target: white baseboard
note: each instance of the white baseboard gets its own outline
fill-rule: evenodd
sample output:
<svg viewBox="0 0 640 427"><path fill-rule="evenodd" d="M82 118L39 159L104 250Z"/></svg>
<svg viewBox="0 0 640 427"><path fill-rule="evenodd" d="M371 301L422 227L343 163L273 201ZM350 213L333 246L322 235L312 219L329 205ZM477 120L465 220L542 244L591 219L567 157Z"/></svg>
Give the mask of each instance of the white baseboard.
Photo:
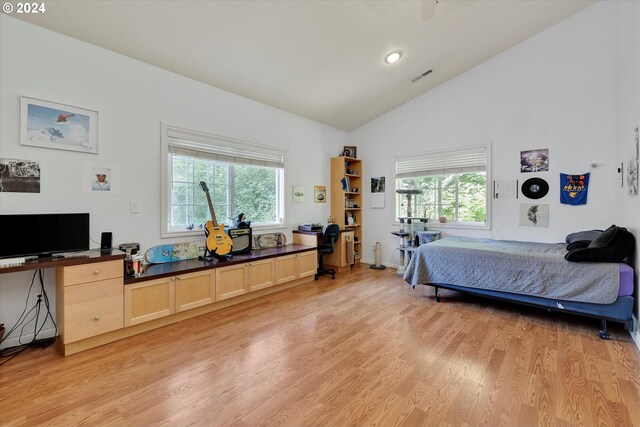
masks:
<svg viewBox="0 0 640 427"><path fill-rule="evenodd" d="M34 336L32 327L32 331L23 333L21 339L18 333L20 333L19 329L15 331L12 335L4 340L0 345L0 349L18 346L21 345L20 340L24 344L32 341ZM56 331L54 327L49 327L41 330L38 334L38 339L44 339L49 338L55 336L55 331Z"/></svg>

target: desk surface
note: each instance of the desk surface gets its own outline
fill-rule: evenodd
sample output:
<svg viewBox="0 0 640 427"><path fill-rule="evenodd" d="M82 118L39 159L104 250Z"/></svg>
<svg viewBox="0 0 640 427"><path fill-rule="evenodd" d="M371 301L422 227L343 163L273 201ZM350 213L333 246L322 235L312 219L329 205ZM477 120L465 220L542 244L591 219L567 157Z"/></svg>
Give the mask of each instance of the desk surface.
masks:
<svg viewBox="0 0 640 427"><path fill-rule="evenodd" d="M49 268L53 268L77 265L115 260L124 260L125 253L118 250L113 250L112 253L107 255L101 254L99 250L90 250L88 251L73 253L67 253L63 256L57 256L53 257L30 260L22 264L0 267L0 274Z"/></svg>
<svg viewBox="0 0 640 427"><path fill-rule="evenodd" d="M304 231L295 229L291 231L293 232L292 233L302 234L311 235L318 235L320 236L324 234L324 229L321 231ZM350 228L344 228L339 230L340 233L351 231L354 229Z"/></svg>

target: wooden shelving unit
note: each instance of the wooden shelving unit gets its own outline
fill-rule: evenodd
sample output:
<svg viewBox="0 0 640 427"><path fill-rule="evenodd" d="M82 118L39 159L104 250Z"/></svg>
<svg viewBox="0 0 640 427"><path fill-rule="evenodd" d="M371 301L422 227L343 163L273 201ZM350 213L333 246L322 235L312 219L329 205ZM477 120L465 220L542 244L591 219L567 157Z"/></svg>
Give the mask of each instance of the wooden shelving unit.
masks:
<svg viewBox="0 0 640 427"><path fill-rule="evenodd" d="M333 221L339 225L341 229L354 232L354 244L355 260L358 264L362 256L362 213L363 169L361 160L354 158L341 156L331 158L331 214ZM349 218L350 216L354 219L352 224Z"/></svg>

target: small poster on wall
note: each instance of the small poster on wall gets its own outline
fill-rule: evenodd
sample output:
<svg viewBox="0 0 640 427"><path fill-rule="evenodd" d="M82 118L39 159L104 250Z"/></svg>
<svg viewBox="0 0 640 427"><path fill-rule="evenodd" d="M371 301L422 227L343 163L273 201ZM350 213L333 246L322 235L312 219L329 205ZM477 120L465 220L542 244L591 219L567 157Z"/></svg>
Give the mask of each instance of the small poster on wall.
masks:
<svg viewBox="0 0 640 427"><path fill-rule="evenodd" d="M0 192L40 193L40 165L38 161L18 159L0 158Z"/></svg>
<svg viewBox="0 0 640 427"><path fill-rule="evenodd" d="M326 203L326 186L314 186L314 202L317 203Z"/></svg>
<svg viewBox="0 0 640 427"><path fill-rule="evenodd" d="M549 219L549 204L520 204L520 220L519 224L522 226L526 226L542 228L547 228Z"/></svg>
<svg viewBox="0 0 640 427"><path fill-rule="evenodd" d="M549 148L540 149L521 151L520 156L520 169L521 173L536 172L544 172L549 170Z"/></svg>
<svg viewBox="0 0 640 427"><path fill-rule="evenodd" d="M577 205L585 205L587 202L588 189L589 183L590 173L578 174L573 174L571 175L560 173L560 200L562 204Z"/></svg>
<svg viewBox="0 0 640 427"><path fill-rule="evenodd" d="M374 193L384 193L385 191L385 177L372 177L371 180L371 192Z"/></svg>
<svg viewBox="0 0 640 427"><path fill-rule="evenodd" d="M371 190L370 207L373 208L381 209L385 208L385 177L371 177Z"/></svg>
<svg viewBox="0 0 640 427"><path fill-rule="evenodd" d="M305 193L304 186L302 185L293 185L292 190L293 202L296 203L304 203L305 201Z"/></svg>
<svg viewBox="0 0 640 427"><path fill-rule="evenodd" d="M119 192L119 168L114 165L83 164L83 192L87 193L104 194L115 194Z"/></svg>

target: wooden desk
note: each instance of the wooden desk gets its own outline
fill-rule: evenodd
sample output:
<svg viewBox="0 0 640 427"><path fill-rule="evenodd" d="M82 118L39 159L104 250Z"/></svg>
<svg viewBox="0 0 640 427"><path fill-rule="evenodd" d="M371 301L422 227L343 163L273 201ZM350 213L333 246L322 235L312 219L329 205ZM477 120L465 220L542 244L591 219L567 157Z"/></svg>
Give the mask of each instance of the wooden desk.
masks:
<svg viewBox="0 0 640 427"><path fill-rule="evenodd" d="M355 264L359 264L359 258L354 260L348 260L347 253L353 253L354 231L351 229L341 229L338 241L335 245L335 250L333 254L325 256L324 261L324 266L336 269L338 271L344 271L349 270ZM302 244L310 246L316 246L322 242L323 232L292 230L293 244Z"/></svg>

